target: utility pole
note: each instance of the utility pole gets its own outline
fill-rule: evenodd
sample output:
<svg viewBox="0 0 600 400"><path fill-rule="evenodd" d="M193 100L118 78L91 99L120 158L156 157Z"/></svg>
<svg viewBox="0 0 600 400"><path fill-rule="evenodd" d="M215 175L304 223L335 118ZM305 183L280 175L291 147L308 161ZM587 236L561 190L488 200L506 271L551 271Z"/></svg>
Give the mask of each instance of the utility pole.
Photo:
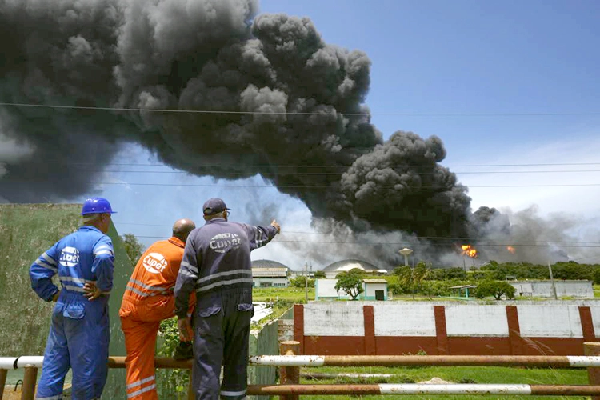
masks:
<svg viewBox="0 0 600 400"><path fill-rule="evenodd" d="M309 303L308 302L308 265L309 264L305 263L305 304Z"/></svg>
<svg viewBox="0 0 600 400"><path fill-rule="evenodd" d="M552 290L553 294L555 300L558 300L555 284L552 271L551 264L548 262L549 273L550 277Z"/></svg>

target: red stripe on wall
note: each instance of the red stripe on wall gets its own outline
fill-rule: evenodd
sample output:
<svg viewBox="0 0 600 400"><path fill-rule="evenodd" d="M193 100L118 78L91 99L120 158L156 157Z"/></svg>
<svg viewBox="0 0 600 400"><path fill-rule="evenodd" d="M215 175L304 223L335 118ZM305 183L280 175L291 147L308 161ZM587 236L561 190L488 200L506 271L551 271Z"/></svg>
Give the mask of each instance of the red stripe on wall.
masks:
<svg viewBox="0 0 600 400"><path fill-rule="evenodd" d="M506 306L506 313L509 332L509 336L510 350L505 354L519 355L523 355L523 342L520 333L520 329L518 315L518 311L517 306Z"/></svg>
<svg viewBox="0 0 600 400"><path fill-rule="evenodd" d="M584 340L581 338L533 338L523 337L522 339L524 346L523 344L524 355L583 355L583 344Z"/></svg>
<svg viewBox="0 0 600 400"><path fill-rule="evenodd" d="M447 339L448 343L448 354L455 355L509 355L511 350L510 338L506 337L450 337Z"/></svg>
<svg viewBox="0 0 600 400"><path fill-rule="evenodd" d="M595 332L591 312L590 306L578 306L582 327L582 334L585 341L589 342L596 341Z"/></svg>
<svg viewBox="0 0 600 400"><path fill-rule="evenodd" d="M437 342L437 354L448 354L448 349L447 334L446 325L445 306L434 306L434 314L436 330Z"/></svg>
<svg viewBox="0 0 600 400"><path fill-rule="evenodd" d="M364 325L365 337L365 349L364 354L369 355L373 355L377 354L375 338L374 315L374 306L363 306Z"/></svg>
<svg viewBox="0 0 600 400"><path fill-rule="evenodd" d="M301 304L294 304L294 340L300 342L300 354L308 354L305 351L304 340L305 342L304 333L304 306Z"/></svg>
<svg viewBox="0 0 600 400"><path fill-rule="evenodd" d="M303 354L322 355L364 355L365 345L365 337L353 336L306 336L304 340L305 350ZM510 343L509 338L493 337L447 337L448 350L446 354L457 355L510 355ZM377 355L400 355L417 354L421 350L429 354L435 354L438 350L438 341L436 337L385 337L375 336ZM579 338L524 338L523 355L583 355L583 339Z"/></svg>
<svg viewBox="0 0 600 400"><path fill-rule="evenodd" d="M437 348L438 342L436 337L412 337L390 336L376 336L375 339L377 355L400 355L417 354L421 351L423 351L427 354L432 355L438 354Z"/></svg>
<svg viewBox="0 0 600 400"><path fill-rule="evenodd" d="M306 336L304 343L304 352L301 354L314 355L364 355L365 343L365 336Z"/></svg>

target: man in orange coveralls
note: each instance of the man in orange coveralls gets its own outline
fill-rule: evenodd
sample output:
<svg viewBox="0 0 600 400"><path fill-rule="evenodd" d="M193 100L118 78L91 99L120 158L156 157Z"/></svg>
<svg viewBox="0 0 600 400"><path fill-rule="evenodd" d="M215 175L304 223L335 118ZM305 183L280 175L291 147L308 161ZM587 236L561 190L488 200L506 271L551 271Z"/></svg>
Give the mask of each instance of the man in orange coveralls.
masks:
<svg viewBox="0 0 600 400"><path fill-rule="evenodd" d="M189 234L195 227L194 222L188 219L180 219L173 225L173 237L167 240L156 242L147 249L139 260L127 285L119 312L125 337L127 355L126 360L126 384L127 400L153 400L158 398L155 382L154 361L155 347L159 326L162 320L174 317L174 294L173 290L178 274L184 251L186 240ZM180 343L176 352L176 358L187 350L190 354L178 358L192 357L191 350L191 343ZM193 308L193 304L190 308L190 315Z"/></svg>

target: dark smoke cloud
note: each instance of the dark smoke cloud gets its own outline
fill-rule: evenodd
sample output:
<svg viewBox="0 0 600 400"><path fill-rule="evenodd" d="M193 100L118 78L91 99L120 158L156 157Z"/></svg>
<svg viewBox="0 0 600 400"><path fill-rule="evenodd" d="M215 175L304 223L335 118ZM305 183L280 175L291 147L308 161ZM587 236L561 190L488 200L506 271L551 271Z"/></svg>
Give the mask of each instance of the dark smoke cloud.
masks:
<svg viewBox="0 0 600 400"><path fill-rule="evenodd" d="M0 195L12 201L40 201L40 192L51 199L70 197L91 191L92 183L123 142L136 142L151 150L164 163L195 174L230 179L260 175L274 183L281 192L302 199L316 218L334 218L356 229L405 230L413 234L432 236L466 234L469 199L453 173L437 164L446 156L441 140L435 137L424 140L411 133L397 132L386 144L370 121L368 108L363 105L370 83L370 60L362 51L349 51L324 43L310 19L276 15L257 15L257 2L248 0L90 0L84 1L0 0L0 99L5 102L143 108L147 111L109 112L104 111L39 109L4 107L0 134L33 149L29 157L2 161L7 171L0 181ZM160 109L186 109L233 112L229 114L171 113L148 111ZM85 168L72 168L79 163L89 165Z"/></svg>
<svg viewBox="0 0 600 400"><path fill-rule="evenodd" d="M374 228L383 228L390 230L401 226L404 231L422 236L446 236L463 237L467 234L466 230L470 200L466 193L466 188L457 183L456 175L438 164L445 158L446 152L441 140L434 136L424 140L412 132L397 131L386 143L376 146L373 151L358 158L342 177L341 184L342 190L351 201L349 205L352 214L371 223Z"/></svg>
<svg viewBox="0 0 600 400"><path fill-rule="evenodd" d="M583 219L564 213L558 213L543 217L539 215L539 210L535 205L516 212L509 209L503 212L485 206L475 212L474 216L480 219L477 232L477 239L473 241L474 246L479 248L482 257L480 261L494 260L502 262L515 261L525 261L542 264L573 260L581 262L597 262L598 250L593 244L594 237L598 237L597 229L586 233L585 237L593 242L582 242L572 230L583 225ZM509 245L514 248L514 254L506 249Z"/></svg>

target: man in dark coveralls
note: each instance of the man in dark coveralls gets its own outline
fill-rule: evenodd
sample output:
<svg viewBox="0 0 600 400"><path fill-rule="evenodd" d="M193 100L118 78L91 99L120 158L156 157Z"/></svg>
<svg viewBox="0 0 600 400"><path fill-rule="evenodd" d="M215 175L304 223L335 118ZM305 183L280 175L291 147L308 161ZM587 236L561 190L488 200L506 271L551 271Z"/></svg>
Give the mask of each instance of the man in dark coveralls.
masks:
<svg viewBox="0 0 600 400"><path fill-rule="evenodd" d="M190 294L196 290L197 302L193 320L194 348L193 384L196 399L207 400L225 399L232 400L244 399L246 395L250 321L253 315L252 294L253 281L251 267L250 252L267 244L280 232L280 225L274 220L270 226L254 226L228 221L229 210L222 199L212 197L203 206L205 225L192 231L188 237L175 288L175 308L181 340L187 341L191 339L191 323L187 313ZM222 385L218 384L222 365L224 369Z"/></svg>

